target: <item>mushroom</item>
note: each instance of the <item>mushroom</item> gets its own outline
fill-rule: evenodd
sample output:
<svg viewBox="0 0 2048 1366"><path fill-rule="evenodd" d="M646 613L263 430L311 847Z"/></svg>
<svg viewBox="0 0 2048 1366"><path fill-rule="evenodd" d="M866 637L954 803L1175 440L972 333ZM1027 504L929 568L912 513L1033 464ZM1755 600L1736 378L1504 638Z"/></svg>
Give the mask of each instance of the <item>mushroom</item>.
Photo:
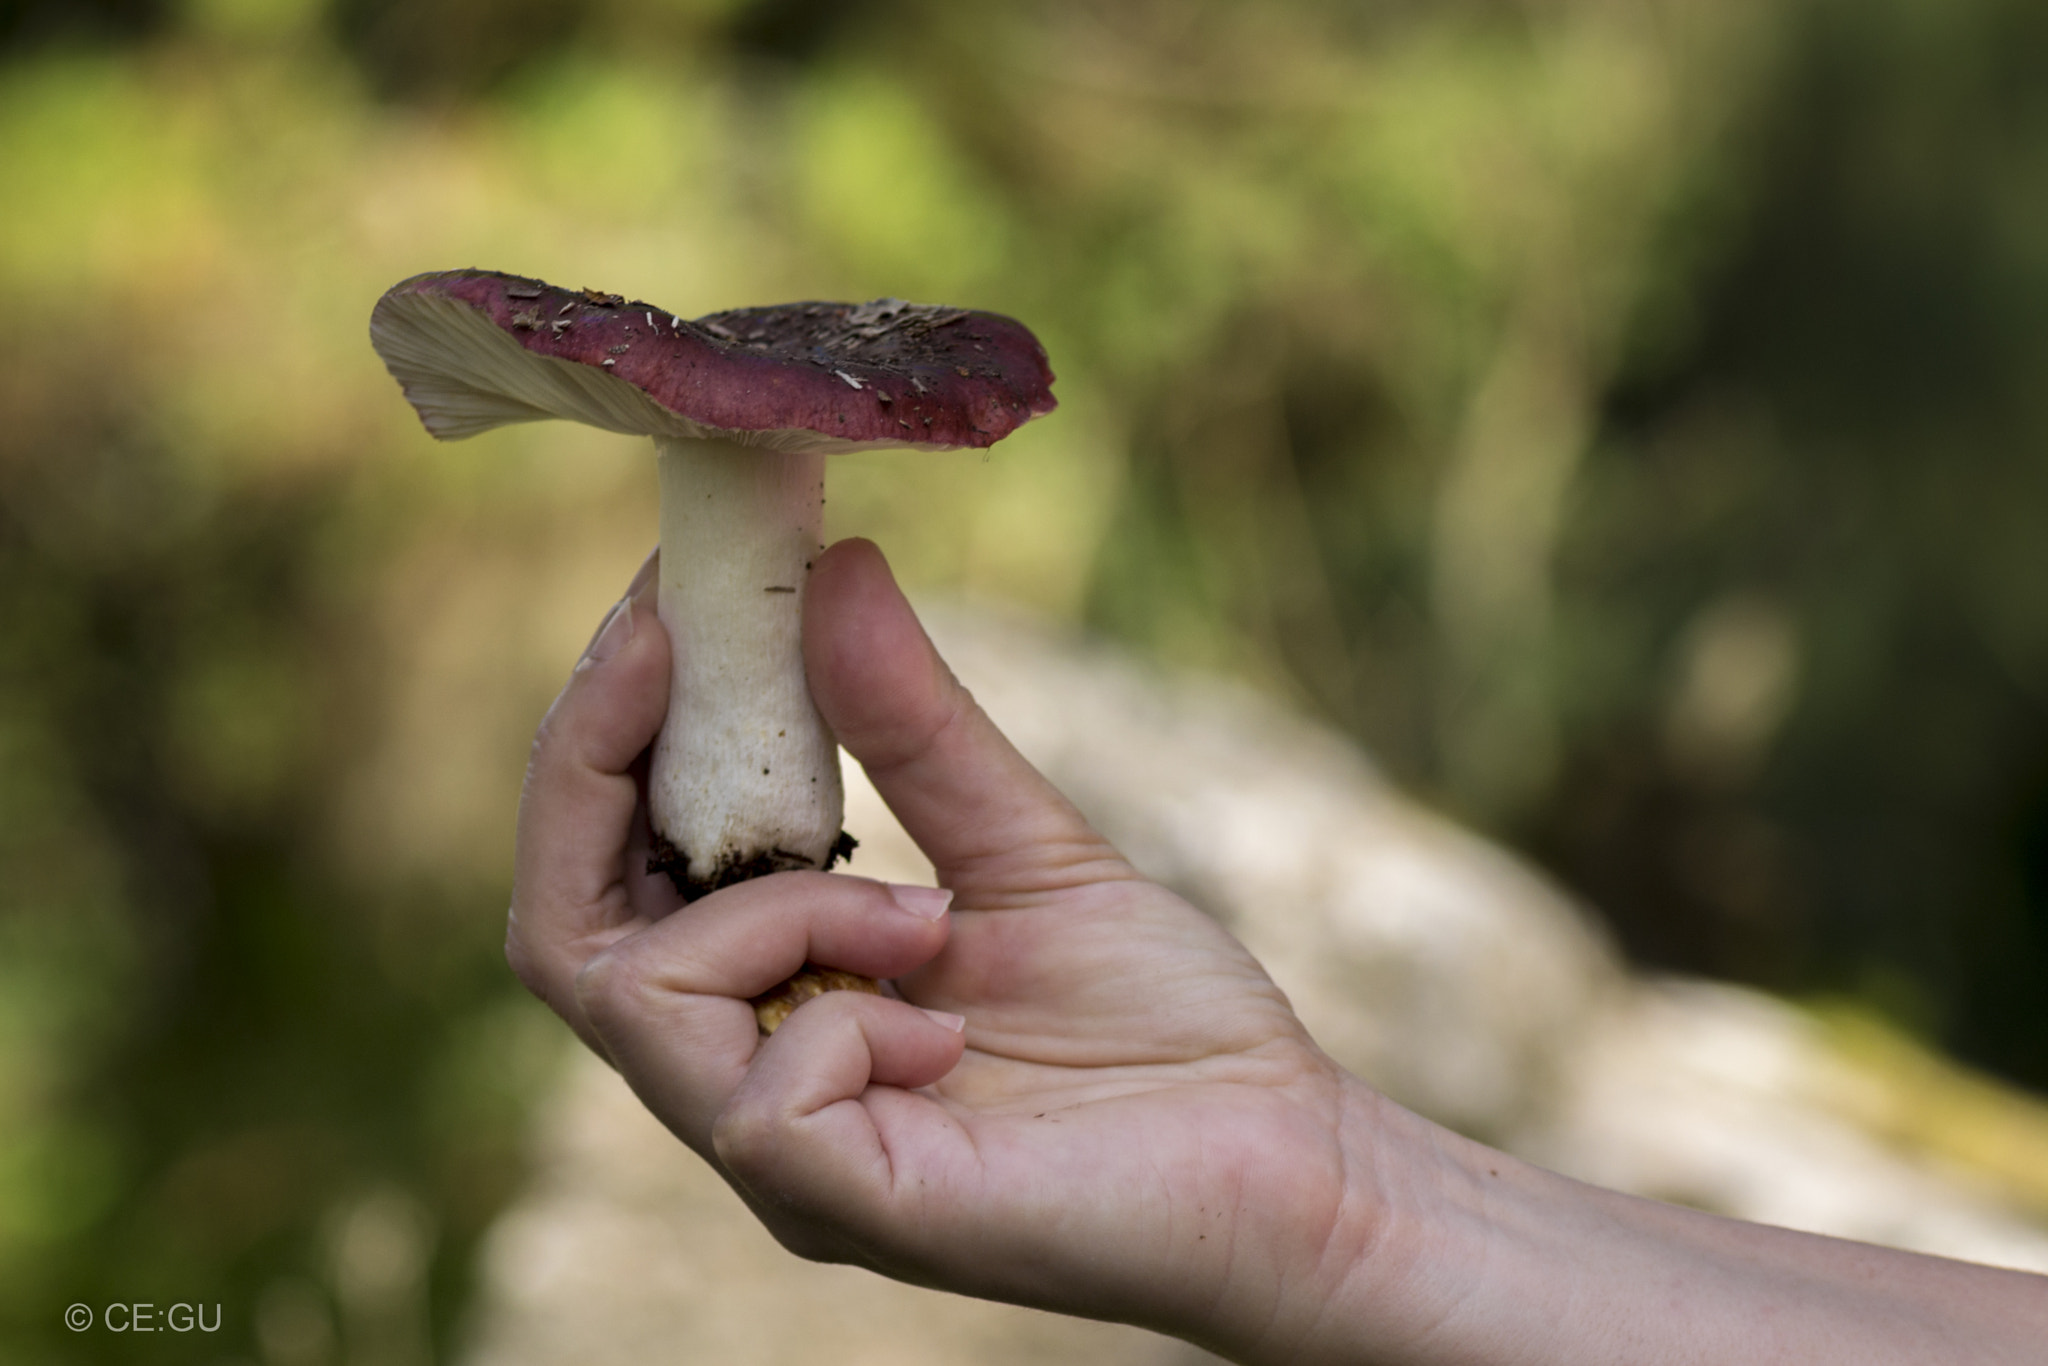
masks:
<svg viewBox="0 0 2048 1366"><path fill-rule="evenodd" d="M478 269L416 275L386 291L371 313L371 342L433 436L451 441L509 423L559 417L655 440L661 501L659 615L673 645L670 706L649 766L648 799L654 848L647 870L665 872L686 901L748 878L796 868L827 868L849 854L835 740L809 696L799 642L807 572L821 545L824 455L858 449L986 447L1055 405L1046 354L1026 327L1000 315L884 299L862 304L806 302L717 313L693 320L621 296ZM811 968L756 1004L765 1031L816 989L864 981Z"/></svg>

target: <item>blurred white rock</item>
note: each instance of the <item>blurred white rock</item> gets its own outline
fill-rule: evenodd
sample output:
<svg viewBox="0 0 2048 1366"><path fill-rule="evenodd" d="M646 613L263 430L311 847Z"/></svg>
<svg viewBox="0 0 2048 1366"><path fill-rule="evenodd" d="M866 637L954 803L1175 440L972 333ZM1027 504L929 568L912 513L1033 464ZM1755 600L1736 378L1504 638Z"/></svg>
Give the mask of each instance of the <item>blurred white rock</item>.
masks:
<svg viewBox="0 0 2048 1366"><path fill-rule="evenodd" d="M1899 1146L1858 1119L1883 1108L1883 1097L1867 1093L1887 1083L1838 1052L1812 1018L1762 993L1715 983L1666 980L1643 984L1619 1001L1563 1060L1549 1117L1508 1138L1506 1146L1537 1163L1594 1183L1762 1222L1955 1257L2048 1272L2048 1229L2020 1217L1991 1174L1964 1170L1936 1153Z"/></svg>
<svg viewBox="0 0 2048 1366"><path fill-rule="evenodd" d="M1879 1110L1860 1090L1883 1084L1841 1055L1808 1016L1759 993L1721 985L1631 979L1588 914L1513 856L1400 797L1348 740L1242 689L1147 668L1109 649L1052 634L1010 613L945 606L925 613L940 650L1010 738L1141 868L1229 926L1262 960L1324 1047L1346 1067L1427 1116L1585 1180L1753 1219L2003 1264L2048 1270L2048 1230L2018 1213L2008 1191L1858 1123ZM1079 1321L897 1285L852 1268L808 1265L782 1251L717 1179L653 1121L606 1068L579 1055L542 1116L531 1185L487 1237L469 1366L678 1362L809 1364L826 1343L837 1366L1212 1361L1198 1349L1134 1329ZM931 869L855 766L848 766L848 828L862 840L856 871L893 880L930 882Z"/></svg>

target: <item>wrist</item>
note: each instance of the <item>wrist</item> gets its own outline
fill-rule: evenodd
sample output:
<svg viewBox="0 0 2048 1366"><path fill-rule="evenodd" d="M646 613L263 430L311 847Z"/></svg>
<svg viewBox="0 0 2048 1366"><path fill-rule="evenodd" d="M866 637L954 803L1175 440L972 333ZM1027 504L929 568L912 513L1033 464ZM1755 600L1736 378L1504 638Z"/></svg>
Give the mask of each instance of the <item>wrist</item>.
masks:
<svg viewBox="0 0 2048 1366"><path fill-rule="evenodd" d="M1608 1358L1591 1349L1601 1332L1582 1318L1599 1318L1627 1297L1623 1284L1682 1271L1656 1264L1661 1251L1631 1215L1668 1208L1574 1182L1433 1124L1346 1074L1336 1133L1346 1180L1327 1238L1287 1279L1283 1307L1261 1338L1234 1354L1246 1363L1333 1363L1414 1366L1485 1361L1587 1363ZM1588 1296L1588 1277L1605 1292Z"/></svg>
<svg viewBox="0 0 2048 1366"><path fill-rule="evenodd" d="M1434 1360L1443 1347L1445 1361L1467 1359L1444 1334L1456 1328L1482 1287L1476 1269L1498 1274L1487 1262L1505 1158L1398 1105L1349 1076L1342 1142L1355 1189L1347 1192L1345 1219L1352 1227L1336 1240L1339 1247L1358 1251L1328 1297L1314 1337L1304 1343L1303 1360L1401 1362Z"/></svg>
<svg viewBox="0 0 2048 1366"><path fill-rule="evenodd" d="M1331 1109L1336 1185L1302 1192L1305 1204L1266 1225L1291 1249L1271 1263L1280 1267L1270 1311L1257 1314L1255 1328L1209 1345L1244 1363L1380 1363L1470 1360L1445 1331L1462 1327L1486 1281L1503 1270L1490 1262L1504 1190L1491 1189L1534 1169L1435 1125L1394 1103L1361 1081L1342 1073ZM1291 1238L1308 1229L1312 1238Z"/></svg>

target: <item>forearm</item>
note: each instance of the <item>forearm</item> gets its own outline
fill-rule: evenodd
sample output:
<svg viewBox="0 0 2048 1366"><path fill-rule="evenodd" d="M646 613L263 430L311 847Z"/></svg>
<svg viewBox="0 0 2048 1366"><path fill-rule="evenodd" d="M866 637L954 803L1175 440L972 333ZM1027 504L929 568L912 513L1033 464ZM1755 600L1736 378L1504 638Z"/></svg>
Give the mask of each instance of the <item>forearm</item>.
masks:
<svg viewBox="0 0 2048 1366"><path fill-rule="evenodd" d="M1245 1355L1262 1360L1270 1348L1292 1360L1588 1366L1660 1363L1823 1363L2038 1362L2048 1337L2048 1278L1746 1223L1587 1186L1453 1135L1383 1102L1348 1106L1347 1113L1375 1124L1344 1137L1378 1196L1346 1202L1375 1223L1370 1237L1350 1236L1365 1253L1331 1292L1321 1315L1287 1345L1275 1340Z"/></svg>

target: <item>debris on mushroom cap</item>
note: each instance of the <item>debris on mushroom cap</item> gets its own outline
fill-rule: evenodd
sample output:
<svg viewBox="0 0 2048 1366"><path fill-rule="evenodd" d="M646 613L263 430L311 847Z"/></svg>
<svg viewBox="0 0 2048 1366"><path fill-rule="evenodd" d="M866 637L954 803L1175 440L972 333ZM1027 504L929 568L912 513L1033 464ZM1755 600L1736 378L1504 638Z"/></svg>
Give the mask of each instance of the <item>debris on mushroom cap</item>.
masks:
<svg viewBox="0 0 2048 1366"><path fill-rule="evenodd" d="M624 432L711 437L786 450L986 447L1056 406L1046 353L1026 327L1002 315L883 299L861 304L808 302L726 311L689 322L649 304L590 289L572 290L497 272L463 270L418 275L386 291L372 315L372 340L434 436L455 440L510 422L561 416Z"/></svg>

